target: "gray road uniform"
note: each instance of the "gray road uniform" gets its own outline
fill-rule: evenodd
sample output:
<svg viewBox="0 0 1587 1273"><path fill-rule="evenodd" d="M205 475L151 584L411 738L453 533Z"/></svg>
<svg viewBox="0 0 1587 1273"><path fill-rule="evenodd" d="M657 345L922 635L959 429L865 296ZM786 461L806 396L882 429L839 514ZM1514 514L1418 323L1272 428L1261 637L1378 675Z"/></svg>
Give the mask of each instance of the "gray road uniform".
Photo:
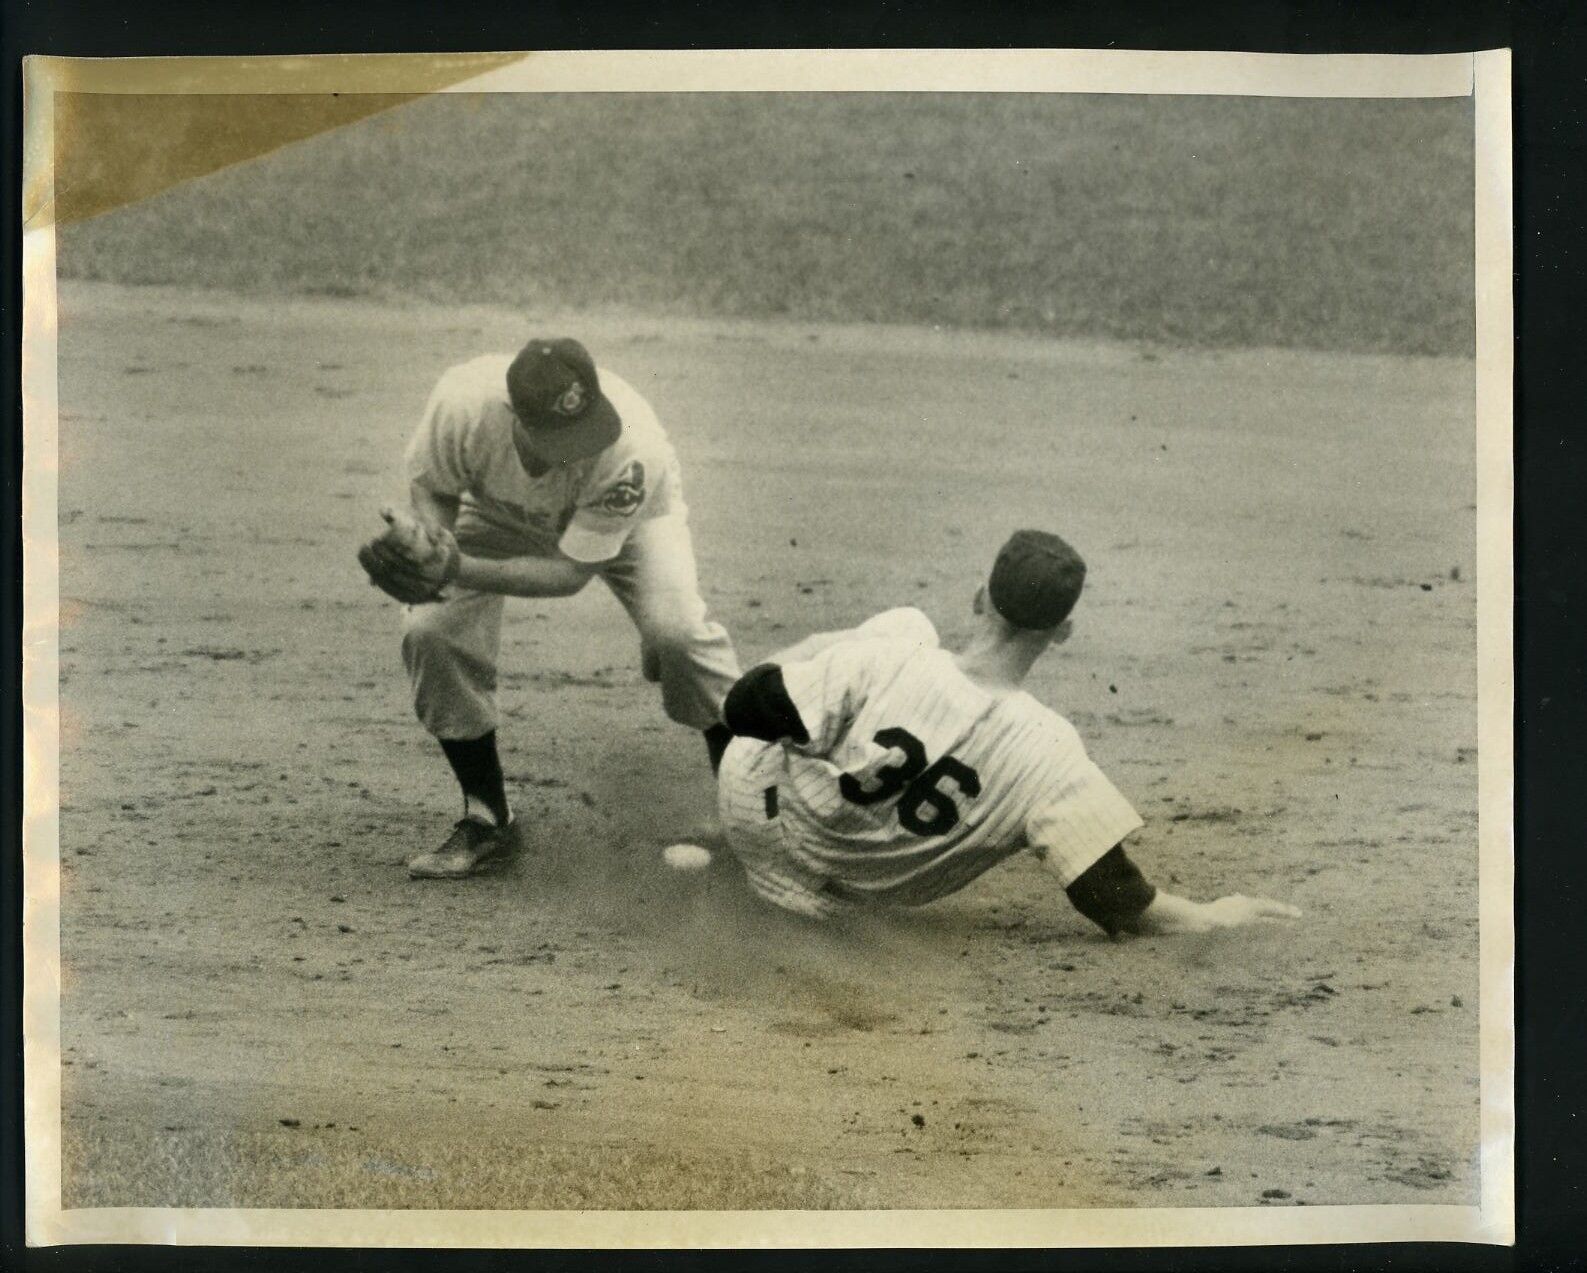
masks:
<svg viewBox="0 0 1587 1273"><path fill-rule="evenodd" d="M512 442L514 418L505 387L511 355L487 355L453 367L440 378L405 454L408 478L439 496L460 500L455 536L463 553L484 558L561 555L597 567L600 576L629 614L640 634L644 675L661 686L664 708L673 721L702 730L719 722L723 699L740 672L726 629L709 619L700 591L676 456L652 408L636 390L608 369L598 369L601 388L623 420L619 439L593 458L555 465L538 478L527 473ZM440 739L478 738L497 727L497 667L505 596L451 587L439 601L405 608L402 647L419 720Z"/></svg>

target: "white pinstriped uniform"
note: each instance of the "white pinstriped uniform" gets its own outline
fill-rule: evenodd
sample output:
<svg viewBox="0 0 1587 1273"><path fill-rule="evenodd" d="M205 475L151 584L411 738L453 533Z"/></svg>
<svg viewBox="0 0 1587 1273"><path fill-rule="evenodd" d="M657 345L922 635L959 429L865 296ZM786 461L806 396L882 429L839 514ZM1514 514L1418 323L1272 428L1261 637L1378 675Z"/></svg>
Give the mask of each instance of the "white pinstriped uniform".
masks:
<svg viewBox="0 0 1587 1273"><path fill-rule="evenodd" d="M1143 822L1133 808L1090 759L1074 727L1023 691L992 693L966 678L921 611L899 608L874 617L847 639L802 662L782 666L783 683L811 738L807 745L736 738L724 756L719 779L719 809L727 837L756 892L785 909L822 917L852 904L920 905L951 893L1023 848L1038 854L1065 887ZM901 786L895 793L876 800L874 793ZM912 768L919 783L901 778ZM918 749L896 731L912 734Z"/></svg>

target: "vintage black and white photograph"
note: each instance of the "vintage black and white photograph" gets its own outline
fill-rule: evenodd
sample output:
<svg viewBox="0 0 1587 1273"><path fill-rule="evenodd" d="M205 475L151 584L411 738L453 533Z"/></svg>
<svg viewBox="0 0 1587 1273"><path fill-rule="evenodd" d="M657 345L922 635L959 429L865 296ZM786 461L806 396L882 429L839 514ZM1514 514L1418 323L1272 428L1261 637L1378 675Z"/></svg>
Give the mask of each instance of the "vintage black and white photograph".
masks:
<svg viewBox="0 0 1587 1273"><path fill-rule="evenodd" d="M217 61L124 79L59 62L28 108L48 115L50 215L31 234L27 287L52 290L48 350L29 370L31 603L45 605L59 660L29 666L59 803L29 826L29 880L54 920L28 1078L59 1100L41 1205L62 1223L111 1209L227 1213L458 1212L733 1213L745 1239L797 1244L847 1213L1040 1214L1215 1210L1248 1217L1362 1206L1492 1242L1508 1231L1508 1124L1483 1112L1509 1085L1509 999L1484 1000L1478 897L1508 870L1509 735L1479 737L1479 603L1508 612L1508 505L1507 469L1486 470L1478 407L1483 157L1473 59L1355 96L1311 75L1296 91L1130 86L1004 88L992 67L937 91L872 84L819 77L809 87L542 81L513 58L437 60L380 84L300 59L267 88ZM1508 902L1482 938L1504 960ZM1485 445L1508 463L1508 417Z"/></svg>

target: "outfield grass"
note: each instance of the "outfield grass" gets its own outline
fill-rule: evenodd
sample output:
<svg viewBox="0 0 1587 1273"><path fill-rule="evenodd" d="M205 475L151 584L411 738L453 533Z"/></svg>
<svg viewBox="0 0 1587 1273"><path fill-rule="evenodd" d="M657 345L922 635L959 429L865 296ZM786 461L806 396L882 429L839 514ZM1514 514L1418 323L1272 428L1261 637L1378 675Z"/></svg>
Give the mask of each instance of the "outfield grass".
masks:
<svg viewBox="0 0 1587 1273"><path fill-rule="evenodd" d="M1022 95L504 95L428 98L62 231L62 271L73 276L126 282L195 284L233 289L499 303L526 308L615 307L662 313L957 325L1196 345L1272 345L1424 353L1469 353L1473 341L1471 112L1468 100L1390 102ZM176 102L171 110L248 111L250 98Z"/></svg>

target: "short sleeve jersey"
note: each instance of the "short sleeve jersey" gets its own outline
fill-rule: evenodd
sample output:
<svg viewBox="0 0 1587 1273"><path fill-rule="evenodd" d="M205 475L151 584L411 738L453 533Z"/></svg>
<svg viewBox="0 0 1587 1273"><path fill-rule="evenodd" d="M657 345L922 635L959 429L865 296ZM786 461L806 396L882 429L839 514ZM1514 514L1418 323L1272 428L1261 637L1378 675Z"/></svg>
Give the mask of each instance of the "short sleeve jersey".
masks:
<svg viewBox="0 0 1587 1273"><path fill-rule="evenodd" d="M593 564L616 557L636 523L666 514L681 504L675 454L651 406L637 390L608 369L597 368L600 387L621 418L622 432L613 444L590 459L552 466L546 473L533 478L522 464L513 442L514 418L507 395L506 372L513 355L486 355L449 368L438 381L404 455L408 479L441 496L472 499L498 520L518 521L547 530L567 558Z"/></svg>
<svg viewBox="0 0 1587 1273"><path fill-rule="evenodd" d="M946 895L1025 847L1044 857L1066 886L1143 823L1134 809L1092 762L1073 726L1023 691L994 693L965 677L953 656L939 647L935 629L919 610L903 609L880 614L847 639L808 660L782 666L783 683L809 734L808 744L783 743L784 763L776 799L789 850L803 867L824 877L837 896L918 905Z"/></svg>

